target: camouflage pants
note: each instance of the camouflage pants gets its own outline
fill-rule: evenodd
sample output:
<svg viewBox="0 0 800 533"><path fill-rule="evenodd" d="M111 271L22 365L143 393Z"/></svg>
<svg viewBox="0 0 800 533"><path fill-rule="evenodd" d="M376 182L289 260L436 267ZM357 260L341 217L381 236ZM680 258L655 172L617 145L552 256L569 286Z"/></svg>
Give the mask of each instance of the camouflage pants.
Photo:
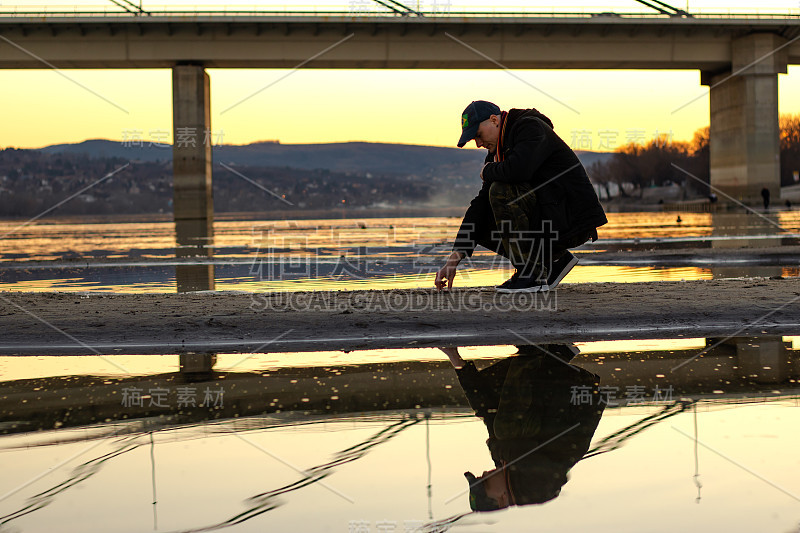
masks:
<svg viewBox="0 0 800 533"><path fill-rule="evenodd" d="M538 280L546 280L553 261L564 253L565 249L553 249L558 237L548 221L540 221L536 196L532 185L527 183L513 184L509 183L493 182L489 189L489 201L493 212L496 231L494 238L502 243L502 252L497 248L498 253L507 257L518 271L525 276L530 276Z"/></svg>

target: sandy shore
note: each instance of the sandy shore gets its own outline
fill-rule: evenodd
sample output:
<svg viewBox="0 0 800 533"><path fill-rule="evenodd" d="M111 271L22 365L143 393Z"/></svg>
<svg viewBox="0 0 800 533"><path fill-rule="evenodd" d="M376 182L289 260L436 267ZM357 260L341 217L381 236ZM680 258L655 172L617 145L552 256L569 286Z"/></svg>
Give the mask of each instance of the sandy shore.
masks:
<svg viewBox="0 0 800 533"><path fill-rule="evenodd" d="M749 278L743 279L676 282L566 284L549 293L521 295L498 294L490 288L462 289L439 293L424 289L407 290L270 293L114 294L36 293L0 292L1 353L25 355L50 354L115 354L174 353L183 351L254 352L340 350L456 345L522 344L546 341L583 341L609 339L741 336L763 334L800 335L800 278L781 279Z"/></svg>

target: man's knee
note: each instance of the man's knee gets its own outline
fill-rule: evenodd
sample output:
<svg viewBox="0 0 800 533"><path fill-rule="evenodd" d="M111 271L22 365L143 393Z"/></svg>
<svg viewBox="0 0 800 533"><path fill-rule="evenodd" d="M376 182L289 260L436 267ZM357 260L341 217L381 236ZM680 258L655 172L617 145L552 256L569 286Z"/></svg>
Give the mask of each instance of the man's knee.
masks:
<svg viewBox="0 0 800 533"><path fill-rule="evenodd" d="M489 201L496 215L498 211L503 212L518 212L527 214L529 216L537 211L537 202L534 190L530 184L515 184L499 182L491 182L489 189Z"/></svg>
<svg viewBox="0 0 800 533"><path fill-rule="evenodd" d="M507 202L513 198L514 194L513 186L508 183L499 182L495 181L490 184L489 191L489 197L490 203L495 204L501 202Z"/></svg>

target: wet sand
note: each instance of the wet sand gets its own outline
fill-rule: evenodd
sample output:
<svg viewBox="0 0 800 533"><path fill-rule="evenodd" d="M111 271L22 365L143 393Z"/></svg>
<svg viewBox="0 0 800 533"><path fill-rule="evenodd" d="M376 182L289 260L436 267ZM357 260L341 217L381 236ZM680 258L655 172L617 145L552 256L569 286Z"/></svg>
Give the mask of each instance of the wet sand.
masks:
<svg viewBox="0 0 800 533"><path fill-rule="evenodd" d="M646 338L709 337L800 334L800 279L747 278L680 282L562 284L555 292L520 295L497 294L492 288L456 289L439 293L432 289L274 293L106 294L0 292L1 353L25 355L54 354L137 354L194 351L233 352L266 352L537 343Z"/></svg>

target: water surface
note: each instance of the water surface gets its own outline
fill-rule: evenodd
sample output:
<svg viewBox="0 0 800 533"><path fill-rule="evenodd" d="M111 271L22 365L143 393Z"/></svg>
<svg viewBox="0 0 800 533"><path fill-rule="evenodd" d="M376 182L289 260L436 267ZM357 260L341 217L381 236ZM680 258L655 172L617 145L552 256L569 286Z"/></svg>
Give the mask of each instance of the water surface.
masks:
<svg viewBox="0 0 800 533"><path fill-rule="evenodd" d="M120 217L97 222L65 218L25 225L18 221L0 222L0 234L6 235L0 242L0 290L29 291L168 292L209 289L220 290L269 291L410 288L433 286L433 277L448 254L461 217L424 217L294 220L216 220L214 242L193 258L184 256L192 250L176 250L173 222L162 219ZM784 211L765 216L682 213L608 213L609 223L599 230L600 240L580 247L581 261L564 283L670 281L743 276L798 276L796 264L731 268L724 266L634 262L593 260L591 252L629 250L659 251L740 247L745 251L797 243L800 232L800 212ZM511 265L505 260L483 249L460 267L456 285L466 287L499 284L511 274Z"/></svg>
<svg viewBox="0 0 800 533"><path fill-rule="evenodd" d="M569 384L575 368L598 376L603 410L584 458L571 468L560 494L546 502L487 513L470 513L464 471L479 474L494 467L487 443L487 425L476 417L445 354L434 348L300 354L262 353L242 361L241 354L215 354L216 362L205 371L180 363L178 355L26 358L0 357L0 447L5 471L0 482L0 528L5 531L345 531L524 531L532 526L541 531L664 531L668 530L793 531L798 525L797 441L800 424L800 337L728 338L723 341L700 339L646 340L580 343L570 365L538 353ZM517 355L522 346L462 347L460 355L482 369L510 361L533 361L534 355ZM141 403L131 402L131 391L141 390ZM564 348L547 344L542 348L555 352Z"/></svg>

